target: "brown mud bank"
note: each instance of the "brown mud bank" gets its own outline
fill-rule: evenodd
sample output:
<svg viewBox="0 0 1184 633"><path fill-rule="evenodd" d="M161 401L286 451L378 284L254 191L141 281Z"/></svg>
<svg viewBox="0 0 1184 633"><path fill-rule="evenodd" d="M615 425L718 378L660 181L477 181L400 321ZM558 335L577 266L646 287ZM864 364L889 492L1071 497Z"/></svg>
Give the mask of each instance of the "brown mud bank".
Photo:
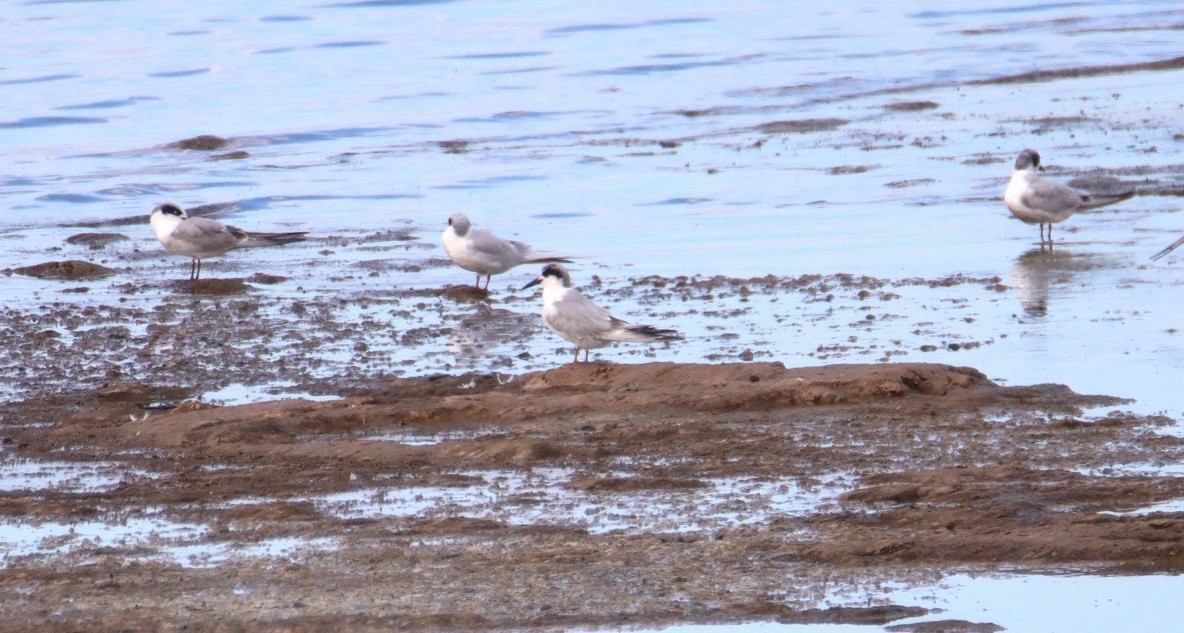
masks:
<svg viewBox="0 0 1184 633"><path fill-rule="evenodd" d="M330 402L289 400L220 408L187 401L165 412L155 409L177 392L130 384L4 406L4 446L23 459L115 463L130 473L110 489L0 492L0 519L7 523L107 521L114 526L148 517L208 527L191 547L221 548L231 554L203 565L160 555L168 543L74 544L57 552L10 556L0 574L0 618L15 628L221 628L227 630L488 630L743 621L884 623L925 613L925 608L878 598L873 588L885 580L923 584L951 571L1177 572L1184 564L1184 514L1130 511L1184 496L1184 481L1153 468L1181 458L1182 440L1157 431L1172 420L1099 409L1123 404L1119 398L1079 395L1060 385L1003 387L971 368L915 363L786 368L779 363L617 365L592 362L519 376L467 375L401 380ZM302 545L282 555L257 551L278 538Z"/></svg>

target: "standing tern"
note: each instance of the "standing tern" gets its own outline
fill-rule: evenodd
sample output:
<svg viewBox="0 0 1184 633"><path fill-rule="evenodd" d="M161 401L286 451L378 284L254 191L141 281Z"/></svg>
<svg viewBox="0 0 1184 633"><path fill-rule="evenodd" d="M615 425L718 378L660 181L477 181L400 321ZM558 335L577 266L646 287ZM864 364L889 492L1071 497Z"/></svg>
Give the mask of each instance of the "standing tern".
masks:
<svg viewBox="0 0 1184 633"><path fill-rule="evenodd" d="M1035 223L1040 225L1041 247L1045 244L1044 224L1048 225L1047 243L1052 247L1051 224L1063 221L1078 211L1101 207L1129 199L1134 195L1133 191L1110 195L1091 195L1083 194L1057 182L1045 179L1036 172L1044 170L1039 153L1032 149L1025 149L1019 154L1004 197L1005 203L1014 216L1028 224Z"/></svg>
<svg viewBox="0 0 1184 633"><path fill-rule="evenodd" d="M525 263L571 263L570 259L554 253L534 251L532 247L521 242L499 238L487 230L473 228L469 219L462 213L455 213L448 219L448 225L442 236L442 243L449 257L462 268L477 273L476 288L481 289L480 279L482 275L486 276L485 289L487 289L493 274L501 274L516 266Z"/></svg>
<svg viewBox="0 0 1184 633"><path fill-rule="evenodd" d="M172 203L164 203L154 208L150 215L150 224L157 238L168 252L192 258L190 280L199 280L202 259L221 255L233 249L253 247L282 245L303 240L308 232L250 233L233 226L223 224L212 219L200 217L190 218L180 206Z"/></svg>
<svg viewBox="0 0 1184 633"><path fill-rule="evenodd" d="M541 284L543 289L542 318L547 327L566 340L576 345L574 362L579 362L579 350L584 349L586 363L591 349L605 346L612 342L653 342L677 340L683 338L676 330L658 328L647 325L635 325L614 317L606 310L572 288L570 276L564 267L558 264L550 264L544 267L540 276L526 285L522 290Z"/></svg>

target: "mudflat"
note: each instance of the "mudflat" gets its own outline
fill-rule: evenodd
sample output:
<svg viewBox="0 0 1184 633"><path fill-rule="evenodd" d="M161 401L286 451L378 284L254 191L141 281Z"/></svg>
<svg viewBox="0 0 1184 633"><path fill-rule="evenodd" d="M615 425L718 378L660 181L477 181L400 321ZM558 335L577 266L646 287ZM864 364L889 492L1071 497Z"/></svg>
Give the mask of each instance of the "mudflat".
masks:
<svg viewBox="0 0 1184 633"><path fill-rule="evenodd" d="M112 382L95 391L40 397L7 404L3 442L23 459L111 466L122 475L107 487L0 491L0 513L27 526L100 522L116 530L145 520L193 527L182 548L173 540L89 543L80 535L61 536L57 553L9 554L0 575L0 616L11 630L81 629L360 630L488 630L748 621L882 623L927 612L914 604L835 605L832 597L886 581L923 583L960 571L1149 573L1181 570L1184 521L1178 514L1130 511L1184 496L1184 480L1155 473L1152 466L1181 459L1182 440L1156 431L1173 420L1124 412L1119 398L1079 394L1059 385L999 386L975 369L928 363L850 364L790 369L777 362L702 364L592 362L514 376L471 374L400 379L332 401L285 400L224 407L177 400L178 394L143 384Z"/></svg>

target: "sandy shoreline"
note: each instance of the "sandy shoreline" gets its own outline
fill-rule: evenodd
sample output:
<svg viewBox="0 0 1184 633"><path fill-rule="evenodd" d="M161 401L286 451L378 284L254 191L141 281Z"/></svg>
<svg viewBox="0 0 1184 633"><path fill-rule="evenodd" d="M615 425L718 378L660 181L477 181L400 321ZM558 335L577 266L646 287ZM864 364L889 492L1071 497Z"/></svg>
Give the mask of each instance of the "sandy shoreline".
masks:
<svg viewBox="0 0 1184 633"><path fill-rule="evenodd" d="M1077 394L1062 386L1002 387L971 369L917 362L786 369L779 363L617 365L593 363L518 376L470 375L399 380L334 401L285 400L230 407L185 403L167 412L145 410L171 395L142 385L118 383L90 393L6 404L5 417L27 422L5 428L5 447L25 459L117 464L126 475L108 490L0 493L0 513L33 526L46 522L131 522L148 517L208 527L197 544L230 553L213 565L159 556L167 542L123 546L74 542L60 555L9 556L0 576L0 613L14 629L98 628L318 630L330 625L355 630L488 630L762 620L789 622L886 622L923 613L917 605L866 604L827 611L822 597L837 586L856 588L888 579L920 583L960 570L988 571L1146 573L1179 570L1184 521L1175 515L1122 513L1184 495L1177 478L1140 473L1138 466L1178 460L1182 442L1154 431L1171 420L1121 413L1121 399ZM253 554L252 547L285 539L298 545L282 556Z"/></svg>

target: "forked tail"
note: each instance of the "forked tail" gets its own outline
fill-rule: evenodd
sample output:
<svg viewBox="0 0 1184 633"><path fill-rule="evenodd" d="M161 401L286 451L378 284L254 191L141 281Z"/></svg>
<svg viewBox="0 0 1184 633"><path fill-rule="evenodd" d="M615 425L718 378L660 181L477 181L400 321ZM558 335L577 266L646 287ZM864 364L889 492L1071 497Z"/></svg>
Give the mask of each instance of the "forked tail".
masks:
<svg viewBox="0 0 1184 633"><path fill-rule="evenodd" d="M250 241L243 245L246 247L283 245L305 240L309 232L280 232L276 233L248 233Z"/></svg>
<svg viewBox="0 0 1184 633"><path fill-rule="evenodd" d="M683 336L675 330L655 327L648 325L635 325L622 323L623 327L613 331L607 338L620 341L641 342L652 342L682 340Z"/></svg>
<svg viewBox="0 0 1184 633"><path fill-rule="evenodd" d="M571 259L554 253L543 252L537 253L532 252L526 255L525 263L573 263Z"/></svg>

